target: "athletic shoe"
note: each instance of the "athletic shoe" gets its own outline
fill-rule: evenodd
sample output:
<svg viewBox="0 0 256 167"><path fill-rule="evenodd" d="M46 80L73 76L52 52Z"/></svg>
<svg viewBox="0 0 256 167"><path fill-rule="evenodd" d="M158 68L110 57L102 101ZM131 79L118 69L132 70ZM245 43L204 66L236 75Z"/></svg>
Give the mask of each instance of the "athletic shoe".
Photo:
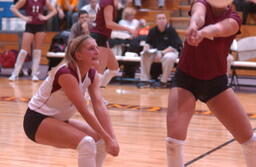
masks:
<svg viewBox="0 0 256 167"><path fill-rule="evenodd" d="M8 80L13 81L18 80L18 77L14 75L11 75L8 79Z"/></svg>
<svg viewBox="0 0 256 167"><path fill-rule="evenodd" d="M39 78L35 75L33 76L32 77L32 81L39 81Z"/></svg>
<svg viewBox="0 0 256 167"><path fill-rule="evenodd" d="M147 81L140 81L140 82L136 84L137 88L150 88L151 87L151 83Z"/></svg>
<svg viewBox="0 0 256 167"><path fill-rule="evenodd" d="M165 82L156 82L151 86L154 88L170 88L170 84L168 82L164 83Z"/></svg>

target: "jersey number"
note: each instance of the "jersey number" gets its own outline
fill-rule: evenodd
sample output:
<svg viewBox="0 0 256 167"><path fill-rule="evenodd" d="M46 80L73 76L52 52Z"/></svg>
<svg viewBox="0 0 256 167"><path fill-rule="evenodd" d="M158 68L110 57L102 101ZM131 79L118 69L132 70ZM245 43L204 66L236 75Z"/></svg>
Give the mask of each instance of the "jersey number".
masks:
<svg viewBox="0 0 256 167"><path fill-rule="evenodd" d="M35 13L39 13L39 7L40 9L39 5L33 5L32 8L32 12Z"/></svg>

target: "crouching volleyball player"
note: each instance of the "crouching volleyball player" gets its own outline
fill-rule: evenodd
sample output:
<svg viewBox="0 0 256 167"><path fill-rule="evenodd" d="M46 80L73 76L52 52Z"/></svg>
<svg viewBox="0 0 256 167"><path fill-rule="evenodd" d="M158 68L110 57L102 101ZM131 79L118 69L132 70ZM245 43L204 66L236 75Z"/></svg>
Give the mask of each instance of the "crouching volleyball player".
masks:
<svg viewBox="0 0 256 167"><path fill-rule="evenodd" d="M69 44L65 56L65 61L66 62L52 70L46 80L41 85L36 94L34 95L29 103L24 119L24 129L27 136L36 143L48 145L61 148L66 148L77 149L78 153L78 167L101 167L105 158L106 152L114 156L117 156L119 152L119 146L113 131L111 123L105 106L103 100L100 89L100 79L98 74L93 67L99 63L99 54L96 42L89 36L83 35L73 39ZM94 114L88 110L86 102L84 98L84 93L88 90L88 91L91 98ZM75 112L76 108L84 120L85 121L70 119Z"/></svg>

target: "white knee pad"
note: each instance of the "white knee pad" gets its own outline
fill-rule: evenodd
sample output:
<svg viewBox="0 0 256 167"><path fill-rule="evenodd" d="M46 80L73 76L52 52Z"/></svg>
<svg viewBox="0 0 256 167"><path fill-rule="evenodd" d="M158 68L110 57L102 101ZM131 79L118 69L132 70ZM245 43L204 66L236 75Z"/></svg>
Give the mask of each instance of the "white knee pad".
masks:
<svg viewBox="0 0 256 167"><path fill-rule="evenodd" d="M115 70L108 70L110 69L105 70L103 75L101 79L101 87L106 87L109 82L110 82L113 77L117 75L120 69L119 68Z"/></svg>
<svg viewBox="0 0 256 167"><path fill-rule="evenodd" d="M85 136L80 142L77 147L78 153L78 167L96 167L95 157L96 155L96 146L95 142L93 138L89 136Z"/></svg>
<svg viewBox="0 0 256 167"><path fill-rule="evenodd" d="M95 156L96 154L96 145L95 141L92 137L88 136L85 136L80 142L77 147L77 149L79 153L80 154L87 155L91 155Z"/></svg>
<svg viewBox="0 0 256 167"><path fill-rule="evenodd" d="M165 54L163 58L164 59L169 60L167 61L174 62L175 64L177 57L178 59L178 52L169 52Z"/></svg>
<svg viewBox="0 0 256 167"><path fill-rule="evenodd" d="M109 70L109 73L113 76L117 75L120 70L119 68L115 70Z"/></svg>
<svg viewBox="0 0 256 167"><path fill-rule="evenodd" d="M107 152L106 154L105 143L101 138L97 143L96 141L96 151L97 149L96 156L96 167L103 167L104 160L105 160Z"/></svg>
<svg viewBox="0 0 256 167"><path fill-rule="evenodd" d="M166 143L167 155L168 167L184 167L183 152L184 143L186 143L182 140L180 140L169 137L166 138Z"/></svg>
<svg viewBox="0 0 256 167"><path fill-rule="evenodd" d="M252 137L247 141L245 143L241 144L245 158L245 159L247 166L248 167L255 167L256 165L256 133L254 133Z"/></svg>
<svg viewBox="0 0 256 167"><path fill-rule="evenodd" d="M26 56L28 52L26 50L22 49L21 49L19 53L19 55L24 56Z"/></svg>

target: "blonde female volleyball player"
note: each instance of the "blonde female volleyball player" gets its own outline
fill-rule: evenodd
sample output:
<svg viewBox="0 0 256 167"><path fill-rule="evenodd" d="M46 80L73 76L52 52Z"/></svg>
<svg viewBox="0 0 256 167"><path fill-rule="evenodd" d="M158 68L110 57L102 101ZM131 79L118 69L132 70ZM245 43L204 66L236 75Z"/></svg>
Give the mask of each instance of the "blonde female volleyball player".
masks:
<svg viewBox="0 0 256 167"><path fill-rule="evenodd" d="M72 40L69 43L65 57L66 63L58 66L53 70L42 84L36 94L34 95L29 103L27 111L24 118L24 129L27 136L32 140L38 143L63 148L77 149L78 153L78 167L102 167L106 152L114 156L117 156L119 152L119 146L115 137L107 110L104 104L99 86L100 82L99 75L93 67L99 63L99 51L95 40L89 36L82 35ZM92 103L94 111L94 115L87 107L84 97L84 93L88 90ZM77 109L84 121L81 121L70 119Z"/></svg>
<svg viewBox="0 0 256 167"><path fill-rule="evenodd" d="M175 76L174 76L172 88L169 95L169 101L167 117L167 151L168 167L184 167L183 156L183 147L187 132L189 123L195 110L195 104L198 99L205 103L217 118L229 131L242 146L246 161L248 167L256 167L256 136L253 131L245 112L234 92L227 86L228 82L226 74L226 62L230 46L235 36L239 31L241 21L239 17L231 8L228 4L222 7L213 5L216 2L222 2L226 0L196 0L192 6L190 23L187 31L187 35L184 48L181 54L181 56Z"/></svg>

